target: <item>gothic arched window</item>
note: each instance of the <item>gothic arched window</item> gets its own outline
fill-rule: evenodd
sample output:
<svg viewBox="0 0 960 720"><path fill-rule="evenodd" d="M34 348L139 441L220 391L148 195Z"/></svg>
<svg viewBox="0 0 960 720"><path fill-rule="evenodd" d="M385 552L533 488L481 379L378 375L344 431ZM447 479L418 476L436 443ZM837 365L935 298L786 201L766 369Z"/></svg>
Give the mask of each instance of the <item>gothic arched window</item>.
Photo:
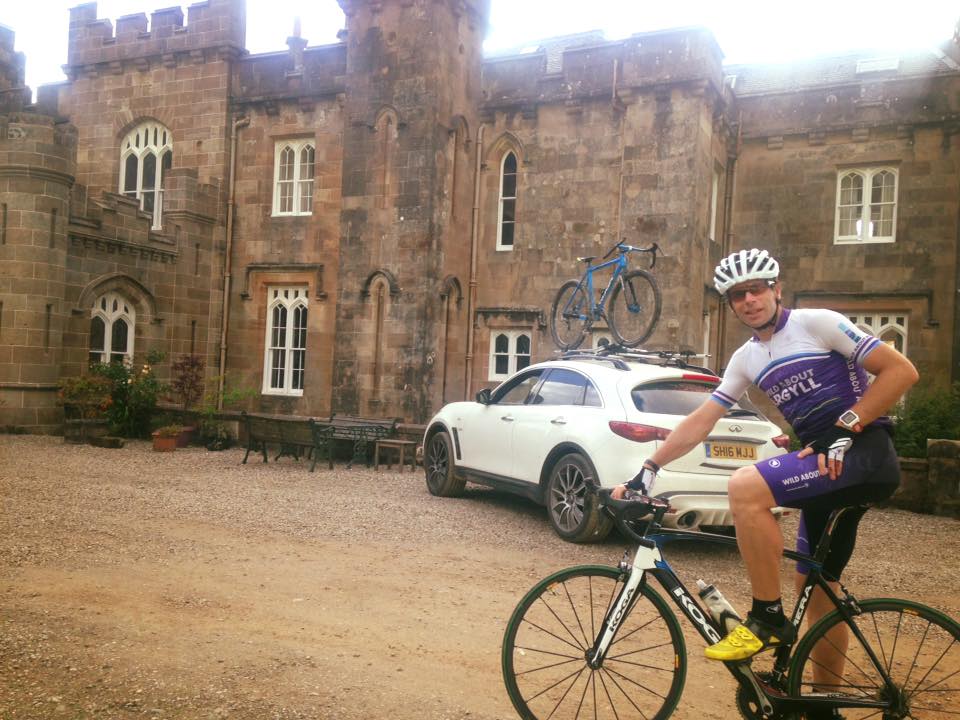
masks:
<svg viewBox="0 0 960 720"><path fill-rule="evenodd" d="M514 245L517 192L517 157L512 151L506 153L501 164L499 201L498 206L497 250L512 250Z"/></svg>
<svg viewBox="0 0 960 720"><path fill-rule="evenodd" d="M91 312L89 362L94 363L123 362L128 364L132 362L134 345L135 311L134 306L127 299L115 292L108 292L98 298L95 302Z"/></svg>
<svg viewBox="0 0 960 720"><path fill-rule="evenodd" d="M161 228L162 206L162 185L163 175L172 167L172 135L168 129L156 121L147 121L134 128L126 135L121 144L121 154L119 190L122 194L138 200L142 210L151 214L153 219L152 226L156 229Z"/></svg>

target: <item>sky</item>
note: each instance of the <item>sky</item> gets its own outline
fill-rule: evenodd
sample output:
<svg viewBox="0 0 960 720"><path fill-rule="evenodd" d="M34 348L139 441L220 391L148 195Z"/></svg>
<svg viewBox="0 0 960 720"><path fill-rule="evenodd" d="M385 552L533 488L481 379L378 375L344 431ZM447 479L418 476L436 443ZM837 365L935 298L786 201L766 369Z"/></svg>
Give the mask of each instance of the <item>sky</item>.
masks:
<svg viewBox="0 0 960 720"><path fill-rule="evenodd" d="M890 53L934 47L950 37L960 13L958 0L875 0L867 1L807 0L789 5L767 0L519 0L491 0L491 15L484 50L489 53L535 44L537 39L601 29L611 41L636 33L698 24L713 30L728 63L778 63L858 49L875 49ZM64 80L60 65L65 64L69 8L80 4L80 0L0 0L0 23L16 31L15 49L27 54L26 83L36 91L37 85ZM301 18L302 34L311 46L337 42L336 32L344 26L344 16L335 0L248 0L247 49L254 53L284 50L296 16ZM178 0L99 0L97 17L115 20L120 16L174 6ZM181 3L185 13L192 1Z"/></svg>

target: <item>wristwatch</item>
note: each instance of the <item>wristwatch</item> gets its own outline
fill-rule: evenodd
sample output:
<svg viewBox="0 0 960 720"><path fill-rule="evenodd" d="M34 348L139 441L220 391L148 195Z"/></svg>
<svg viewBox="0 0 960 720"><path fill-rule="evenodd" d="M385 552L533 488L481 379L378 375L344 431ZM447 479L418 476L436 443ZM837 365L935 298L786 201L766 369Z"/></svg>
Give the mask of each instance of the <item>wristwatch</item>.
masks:
<svg viewBox="0 0 960 720"><path fill-rule="evenodd" d="M838 419L838 423L843 427L853 432L857 433L861 432L862 428L861 421L859 415L851 409L841 414Z"/></svg>

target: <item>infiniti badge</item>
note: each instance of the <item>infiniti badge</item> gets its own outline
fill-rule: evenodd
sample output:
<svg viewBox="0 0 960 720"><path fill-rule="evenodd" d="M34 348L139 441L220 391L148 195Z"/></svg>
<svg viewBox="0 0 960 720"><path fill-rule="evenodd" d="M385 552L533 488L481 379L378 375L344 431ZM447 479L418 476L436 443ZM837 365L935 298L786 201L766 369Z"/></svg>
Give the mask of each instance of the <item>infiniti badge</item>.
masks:
<svg viewBox="0 0 960 720"><path fill-rule="evenodd" d="M742 427L738 425L730 425L732 426L728 426L728 431L733 432L742 432Z"/></svg>

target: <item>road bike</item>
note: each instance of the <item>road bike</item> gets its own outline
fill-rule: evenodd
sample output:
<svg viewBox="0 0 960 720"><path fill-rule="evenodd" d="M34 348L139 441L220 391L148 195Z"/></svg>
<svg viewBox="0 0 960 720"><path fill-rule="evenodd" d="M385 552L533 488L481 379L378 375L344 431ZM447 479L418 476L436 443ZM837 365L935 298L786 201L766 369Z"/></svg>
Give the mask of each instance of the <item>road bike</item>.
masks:
<svg viewBox="0 0 960 720"><path fill-rule="evenodd" d="M686 645L677 617L649 581L655 579L707 644L718 642L728 629L686 589L662 555L661 544L682 539L730 545L737 541L729 537L661 527L668 504L658 499L612 500L609 489L599 489L600 502L621 530L638 544L632 563L627 552L618 568L593 565L566 568L540 581L524 596L508 622L502 646L502 673L513 706L523 720L616 719L665 720L676 709L683 691L687 667ZM862 511L863 505L834 510L813 556L785 550L784 556L807 563L811 568L790 620L799 632L812 590L821 588L834 607L791 646L781 646L763 657L773 662L770 671L757 670L751 660L723 663L737 681L736 704L742 716L751 720L797 720L830 717L838 710L843 718L942 720L960 717L960 625L941 612L913 601L893 599L858 600L842 586L836 594L824 578L822 568L838 518L848 511ZM835 632L843 625L849 629L849 645L845 648Z"/></svg>
<svg viewBox="0 0 960 720"><path fill-rule="evenodd" d="M594 256L576 258L580 262L588 263L583 275L579 280L569 280L562 285L554 298L550 319L550 328L554 341L561 350L571 350L579 346L596 321L606 319L612 334L619 344L628 347L636 347L651 335L660 316L662 303L660 288L654 276L646 270L630 270L627 256L634 252L649 253L651 257L650 268L654 268L659 247L656 243L644 249L618 242L601 258L605 261L593 266ZM612 274L598 301L594 301L593 273L608 267L614 268ZM616 258L606 260L616 252L620 252Z"/></svg>

